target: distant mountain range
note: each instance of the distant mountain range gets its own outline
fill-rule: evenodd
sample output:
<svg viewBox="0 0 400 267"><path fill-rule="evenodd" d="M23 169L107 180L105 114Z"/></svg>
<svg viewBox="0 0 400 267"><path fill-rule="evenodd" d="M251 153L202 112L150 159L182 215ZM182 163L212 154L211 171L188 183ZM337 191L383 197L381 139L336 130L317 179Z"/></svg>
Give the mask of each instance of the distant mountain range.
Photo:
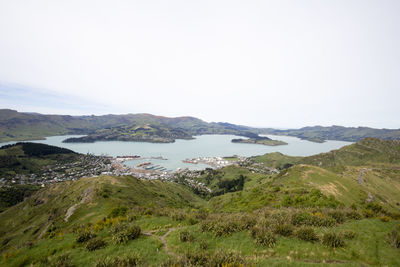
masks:
<svg viewBox="0 0 400 267"><path fill-rule="evenodd" d="M242 136L254 139L260 138L259 134L264 134L292 136L315 142L323 142L327 140L358 141L366 137L375 137L388 140L400 139L400 129L377 129L362 127L357 128L337 126L326 127L318 126L295 129L283 130L268 128L256 128L222 122L213 122L209 123L194 117L181 117L171 118L146 114L137 114L90 116L48 115L33 113L25 113L7 109L0 109L0 142L19 140L25 140L42 139L47 136L74 134L86 135L85 137L68 139L65 142L89 142L113 140L125 141L164 142L173 142L177 139L191 139L194 135L215 134L228 134Z"/></svg>
<svg viewBox="0 0 400 267"><path fill-rule="evenodd" d="M396 140L400 139L400 129L378 129L366 127L354 127L332 126L328 127L318 126L314 126L312 127L306 127L299 129L295 129L281 130L273 129L263 130L263 132L268 134L279 135L292 136L297 137L301 139L316 142L323 142L326 140L338 140L343 141L356 142L368 137L372 137L387 140Z"/></svg>

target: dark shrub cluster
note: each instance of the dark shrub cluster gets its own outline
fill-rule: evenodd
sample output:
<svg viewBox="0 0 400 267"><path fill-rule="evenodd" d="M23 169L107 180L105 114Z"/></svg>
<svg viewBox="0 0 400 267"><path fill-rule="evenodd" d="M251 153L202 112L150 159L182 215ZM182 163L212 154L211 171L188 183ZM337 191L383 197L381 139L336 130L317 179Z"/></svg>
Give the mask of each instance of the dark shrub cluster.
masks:
<svg viewBox="0 0 400 267"><path fill-rule="evenodd" d="M95 267L128 267L135 266L139 265L142 261L140 256L136 253L132 253L132 254L124 256L111 257L107 257L99 259L95 264Z"/></svg>
<svg viewBox="0 0 400 267"><path fill-rule="evenodd" d="M349 219L359 220L363 217L355 210L350 210L352 211L347 211L346 213L346 217Z"/></svg>
<svg viewBox="0 0 400 267"><path fill-rule="evenodd" d="M330 227L335 225L336 224L336 220L330 217L326 217L321 214L315 215L311 214L307 212L300 212L292 215L291 221L293 225L298 226L304 225L305 226L317 226Z"/></svg>
<svg viewBox="0 0 400 267"><path fill-rule="evenodd" d="M191 233L187 230L182 230L179 234L179 240L182 242L190 242L194 240L194 237L192 233Z"/></svg>
<svg viewBox="0 0 400 267"><path fill-rule="evenodd" d="M274 229L274 233L283 236L291 236L293 234L294 228L292 225L288 224L277 224Z"/></svg>
<svg viewBox="0 0 400 267"><path fill-rule="evenodd" d="M81 243L82 243L86 242L95 237L96 237L96 234L89 230L84 230L79 233L78 234L77 239L76 237L76 242Z"/></svg>
<svg viewBox="0 0 400 267"><path fill-rule="evenodd" d="M231 251L226 251L221 249L212 254L205 252L193 251L195 252L186 252L184 256L180 259L170 259L166 261L161 264L162 267L179 266L227 266L231 267L252 266L252 262L247 260L239 253Z"/></svg>
<svg viewBox="0 0 400 267"><path fill-rule="evenodd" d="M328 216L329 216L336 220L337 223L341 224L345 221L346 217L344 213L343 212L338 210L336 210L328 212Z"/></svg>
<svg viewBox="0 0 400 267"><path fill-rule="evenodd" d="M129 240L133 240L139 237L141 233L141 228L138 226L134 226L129 226L123 227L121 231L117 232L114 232L113 236L112 234L112 240L114 244L126 244Z"/></svg>
<svg viewBox="0 0 400 267"><path fill-rule="evenodd" d="M90 240L89 240L86 245L86 249L89 251L93 251L98 249L106 247L106 242L103 240L99 238L94 238Z"/></svg>
<svg viewBox="0 0 400 267"><path fill-rule="evenodd" d="M121 217L126 215L127 211L128 211L127 207L122 206L120 207L114 208L109 214L107 217L109 218L113 218L121 216Z"/></svg>
<svg viewBox="0 0 400 267"><path fill-rule="evenodd" d="M302 227L304 228L299 228L296 232L296 237L297 237L302 240L306 241L315 242L313 241L318 241L319 239L316 233L313 228L309 227Z"/></svg>
<svg viewBox="0 0 400 267"><path fill-rule="evenodd" d="M247 228L247 224L242 225L239 223L233 220L228 219L224 220L212 220L208 219L202 222L201 221L200 227L201 231L206 232L211 232L216 236L227 236L233 234L231 233L239 232Z"/></svg>
<svg viewBox="0 0 400 267"><path fill-rule="evenodd" d="M55 258L51 261L50 262L50 266L53 267L72 267L74 266L72 262L71 256L68 254L62 254Z"/></svg>
<svg viewBox="0 0 400 267"><path fill-rule="evenodd" d="M325 245L333 248L342 247L346 244L345 243L342 236L339 235L335 233L325 233L322 238L322 243Z"/></svg>
<svg viewBox="0 0 400 267"><path fill-rule="evenodd" d="M233 233L243 230L240 226L240 225L233 221L227 221L223 222L218 222L213 226L212 231L215 236L227 236L232 234Z"/></svg>
<svg viewBox="0 0 400 267"><path fill-rule="evenodd" d="M212 232L216 236L227 236L233 233L238 232L249 229L254 226L257 222L255 215L245 214L237 214L233 215L227 214L223 214L221 215L213 215L209 216L206 220L203 220L200 224L200 228L202 232Z"/></svg>
<svg viewBox="0 0 400 267"><path fill-rule="evenodd" d="M254 238L255 243L262 246L271 247L275 246L277 240L273 233L271 232L266 228L264 227L256 226L252 228L250 232L252 237Z"/></svg>
<svg viewBox="0 0 400 267"><path fill-rule="evenodd" d="M139 226L135 225L133 226L131 226L126 229L125 232L130 240L131 240L135 239L139 237L141 233L141 228Z"/></svg>

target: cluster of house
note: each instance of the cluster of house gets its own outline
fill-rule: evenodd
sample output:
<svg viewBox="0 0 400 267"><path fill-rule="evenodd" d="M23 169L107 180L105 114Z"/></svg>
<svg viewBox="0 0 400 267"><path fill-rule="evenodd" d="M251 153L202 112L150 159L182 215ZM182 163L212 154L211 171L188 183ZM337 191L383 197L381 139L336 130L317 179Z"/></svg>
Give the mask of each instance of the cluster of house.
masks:
<svg viewBox="0 0 400 267"><path fill-rule="evenodd" d="M160 180L176 182L187 184L193 188L203 191L211 191L206 185L198 180L200 176L201 171L193 171L186 169L179 169L175 172L165 171L148 170L141 168L132 168L123 164L127 157L117 157L115 158L106 156L80 155L77 161L60 163L43 167L40 173L27 175L21 174L17 174L12 180L3 178L0 178L0 185L21 184L45 185L46 184L71 180L75 180L86 177L96 177L100 175L123 176L133 176L140 179L151 180ZM253 163L250 158L242 157L225 158L219 157L200 157L197 158L185 160L186 163L198 164L199 163L206 164L215 169L221 168L230 165L243 166L254 172L269 174L280 172L277 170L266 167L262 164Z"/></svg>
<svg viewBox="0 0 400 267"><path fill-rule="evenodd" d="M211 166L215 168L221 168L229 165L232 163L227 160L221 157L197 157L199 158L195 158L183 160L184 163L197 164L206 164Z"/></svg>
<svg viewBox="0 0 400 267"><path fill-rule="evenodd" d="M109 157L86 155L79 155L78 159L71 162L65 162L43 166L37 173L27 174L16 174L12 179L0 178L0 185L26 184L39 185L78 179L85 177L91 177L96 176L104 172L113 172L113 168Z"/></svg>

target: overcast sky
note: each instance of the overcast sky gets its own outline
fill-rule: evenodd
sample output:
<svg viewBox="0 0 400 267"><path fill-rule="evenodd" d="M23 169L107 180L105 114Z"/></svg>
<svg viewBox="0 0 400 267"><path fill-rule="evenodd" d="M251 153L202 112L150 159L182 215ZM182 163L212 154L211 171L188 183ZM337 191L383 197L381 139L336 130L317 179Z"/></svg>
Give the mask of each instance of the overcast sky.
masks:
<svg viewBox="0 0 400 267"><path fill-rule="evenodd" d="M82 0L74 1L34 0L0 0L0 108L12 108L21 111L67 114L146 113L168 116L195 116L207 121L221 121L254 126L277 127L299 127L311 125L337 125L400 128L400 1L377 0L287 1L280 0L272 1L187 1Z"/></svg>

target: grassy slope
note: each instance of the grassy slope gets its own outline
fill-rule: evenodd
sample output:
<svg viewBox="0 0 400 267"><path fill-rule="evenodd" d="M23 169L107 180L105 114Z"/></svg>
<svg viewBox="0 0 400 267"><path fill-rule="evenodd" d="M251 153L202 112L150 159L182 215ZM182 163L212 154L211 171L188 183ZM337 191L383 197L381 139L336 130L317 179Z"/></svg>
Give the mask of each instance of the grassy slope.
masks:
<svg viewBox="0 0 400 267"><path fill-rule="evenodd" d="M267 154L254 158L255 162L260 162L267 166L277 167L281 167L288 163L293 164L304 164L301 166L297 166L290 168L282 179L276 179L274 183L279 183L291 187L298 183L306 185L312 185L324 192L332 195L336 191L341 194L336 194L338 199L346 204L350 204L350 198L354 201L363 202L370 192L379 202L390 209L399 209L400 197L399 191L400 187L400 162L398 161L400 153L400 141L387 141L374 138L367 138L359 142L340 149L308 157L292 157L277 153ZM359 184L360 171L363 171L363 181L362 185ZM308 182L304 177L311 177Z"/></svg>
<svg viewBox="0 0 400 267"><path fill-rule="evenodd" d="M398 165L393 159L398 152L396 142L383 142L372 139L333 152L306 158L289 157L279 154L254 158L259 162L270 163L279 166L288 163L299 163L276 175L253 173L245 168L230 166L214 173L209 186L216 187L219 180L232 180L243 174L246 178L243 191L230 193L211 198L208 203L198 198L182 186L156 181L140 181L130 177L111 177L105 176L54 185L22 203L0 214L0 242L3 251L3 264L7 266L17 266L24 262L29 263L42 257L53 259L68 251L75 265L84 266L93 264L97 259L106 255L128 255L134 252L139 253L145 266L150 265L156 266L171 257L164 248L160 238L171 228L170 234L165 237L170 253L181 255L189 252L198 253L202 251L212 253L221 248L239 252L247 259L257 259L257 266L303 266L327 263L331 265L350 266L396 266L400 264L399 250L390 246L387 235L400 224L395 218L386 223L376 218L365 218L361 220L346 219L343 223L330 227L313 227L320 238L327 232L354 231L355 238L347 240L344 248L332 249L318 242L310 243L292 236L286 237L279 236L273 248L257 245L247 230L241 230L225 236L216 236L210 231L201 231L202 217L195 217L204 207L222 217L216 221L224 224L236 220L241 222L240 216L247 215L268 226L264 221L273 218L273 213L303 211L311 214L317 211L326 212L337 206L336 211L348 211L350 205L354 204L361 215L369 192L374 195L378 203L391 212L398 213L400 200L400 180ZM84 247L75 242L76 235L70 231L75 225L94 223L110 213L112 209L119 206L150 208L165 210L172 206L172 215L147 215L146 211L135 211L137 224L146 232L155 231L153 236L143 235L125 245L113 245L107 230L102 230L97 234L109 243L107 247L93 252L87 252ZM29 241L37 240L42 230L53 223L58 227L56 238L41 238L30 248ZM67 222L63 221L67 210L81 200L83 201ZM179 237L182 230L188 230L195 238L189 242L182 242ZM363 185L358 184L359 171L366 167ZM177 221L173 214L184 211L186 215ZM345 165L346 160L353 165ZM201 248L205 242L207 248Z"/></svg>
<svg viewBox="0 0 400 267"><path fill-rule="evenodd" d="M190 207L198 207L204 204L202 200L182 186L167 182L155 181L144 181L129 177L119 177L101 176L97 178L85 178L78 181L55 184L36 193L29 199L12 207L0 214L1 242L7 238L11 238L7 246L36 239L44 228L48 225L54 224L63 229L69 229L75 225L91 222L93 223L107 216L114 207L123 206L131 207L138 206L150 208L159 207L173 207L177 208ZM78 205L66 223L65 221L67 210L77 203Z"/></svg>

